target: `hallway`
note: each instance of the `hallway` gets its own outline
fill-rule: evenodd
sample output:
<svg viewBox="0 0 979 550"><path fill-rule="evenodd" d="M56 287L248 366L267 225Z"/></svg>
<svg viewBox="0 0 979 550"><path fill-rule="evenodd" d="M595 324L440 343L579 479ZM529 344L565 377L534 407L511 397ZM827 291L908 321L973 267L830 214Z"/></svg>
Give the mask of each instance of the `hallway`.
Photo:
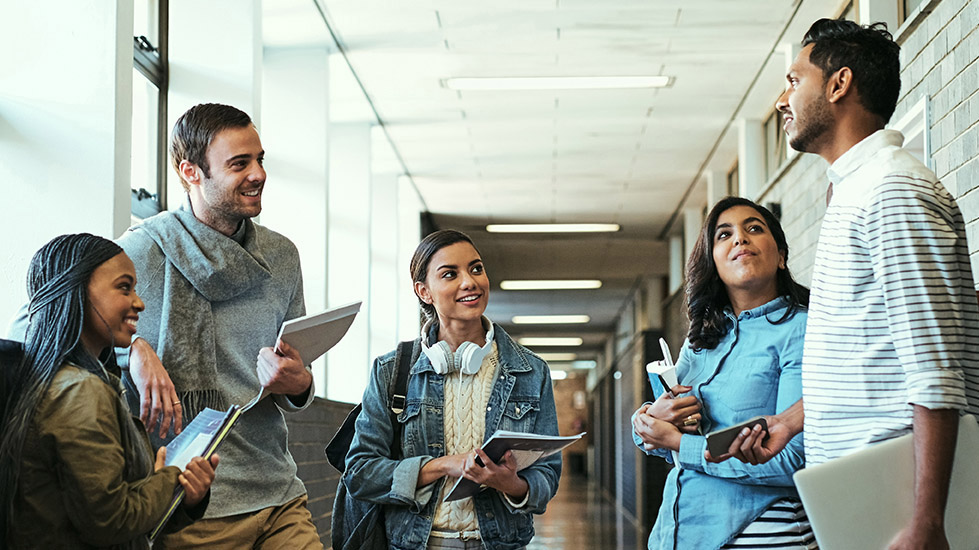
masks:
<svg viewBox="0 0 979 550"><path fill-rule="evenodd" d="M549 504L546 513L535 517L536 535L526 550L645 550L646 533L638 533L633 524L616 511L614 504L602 496L598 487L593 483L582 478L568 475L562 477L557 495Z"/></svg>

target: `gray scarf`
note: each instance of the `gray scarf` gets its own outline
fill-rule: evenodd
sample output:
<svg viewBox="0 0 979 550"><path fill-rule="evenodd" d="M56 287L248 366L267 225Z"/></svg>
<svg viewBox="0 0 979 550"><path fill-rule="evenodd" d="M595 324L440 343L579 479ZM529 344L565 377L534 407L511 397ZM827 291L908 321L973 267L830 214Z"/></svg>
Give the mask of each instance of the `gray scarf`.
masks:
<svg viewBox="0 0 979 550"><path fill-rule="evenodd" d="M255 226L250 219L244 219L244 238L242 244L206 225L195 217L189 204L185 203L179 210L158 215L131 229L135 231L144 230L156 243L166 256L160 329L157 350L177 390L186 418L192 418L206 407L224 410L229 406L218 385L215 334L211 304L232 299L271 278L270 266L262 254Z"/></svg>

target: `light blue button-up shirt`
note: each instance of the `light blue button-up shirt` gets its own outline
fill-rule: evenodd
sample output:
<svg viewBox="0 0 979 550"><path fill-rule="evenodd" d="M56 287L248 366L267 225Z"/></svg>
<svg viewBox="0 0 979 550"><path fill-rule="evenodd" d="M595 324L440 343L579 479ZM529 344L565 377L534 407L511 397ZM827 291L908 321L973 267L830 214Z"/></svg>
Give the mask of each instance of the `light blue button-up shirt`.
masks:
<svg viewBox="0 0 979 550"><path fill-rule="evenodd" d="M783 411L801 398L801 364L806 321L806 310L798 310L778 324L789 307L783 297L743 313L736 317L728 310L729 329L715 348L693 352L685 342L677 363L679 383L693 387L691 392L702 405L702 432L706 433L732 425L758 415L770 415ZM803 435L796 436L783 451L766 464L754 466L733 459L716 465L704 460L705 436L684 434L681 439L679 457L681 468L672 469L666 481L662 504L648 543L649 550L673 549L703 550L720 547L760 515L767 507L780 498L797 495L791 475L804 466ZM672 461L669 451L658 449L647 453ZM642 441L633 433L636 444L642 449Z"/></svg>

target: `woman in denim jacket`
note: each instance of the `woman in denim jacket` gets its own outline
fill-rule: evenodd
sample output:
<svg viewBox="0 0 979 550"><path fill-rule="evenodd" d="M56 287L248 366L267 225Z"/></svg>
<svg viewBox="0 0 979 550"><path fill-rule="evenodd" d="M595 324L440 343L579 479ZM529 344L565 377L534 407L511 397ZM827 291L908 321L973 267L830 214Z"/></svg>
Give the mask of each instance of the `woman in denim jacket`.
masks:
<svg viewBox="0 0 979 550"><path fill-rule="evenodd" d="M394 373L394 351L376 359L347 460L343 483L355 498L385 504L386 531L391 549L404 550L447 548L513 550L525 547L534 535L532 515L542 513L557 489L561 468L561 455L553 455L517 472L515 460L508 451L496 465L478 448L497 429L553 435L558 433L552 386L546 362L513 341L499 325L492 324L483 316L489 296L489 283L481 258L469 236L448 229L431 234L420 243L411 261L414 289L427 319L423 329L422 352L411 368L405 409L397 418L403 426L401 456L391 456L393 429L390 413L390 390ZM449 490L460 475L489 488L469 498L443 503Z"/></svg>
<svg viewBox="0 0 979 550"><path fill-rule="evenodd" d="M768 210L745 199L728 196L711 209L687 266L686 303L691 327L677 363L678 386L673 388L674 399L664 392L654 403L644 404L633 417L634 440L646 452L673 462L672 450L680 460L667 477L660 511L648 541L649 550L678 549L702 550L735 547L794 549L815 548L815 543L792 480L792 474L804 465L802 434L798 435L781 454L767 464L754 466L736 461L713 463L707 460L704 434L742 422L757 415L769 415L782 411L801 397L801 365L809 290L793 281L786 264L788 249L780 223Z"/></svg>

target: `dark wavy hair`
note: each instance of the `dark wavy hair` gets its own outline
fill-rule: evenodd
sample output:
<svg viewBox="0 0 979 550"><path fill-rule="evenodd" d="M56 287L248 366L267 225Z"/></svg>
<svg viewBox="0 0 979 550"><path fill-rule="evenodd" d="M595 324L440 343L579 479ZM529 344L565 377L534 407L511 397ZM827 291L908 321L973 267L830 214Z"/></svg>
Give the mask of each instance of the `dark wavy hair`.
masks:
<svg viewBox="0 0 979 550"><path fill-rule="evenodd" d="M425 282L432 257L441 249L460 242L469 243L479 253L478 249L470 237L464 233L454 230L448 229L434 232L425 237L416 248L410 263L410 271L413 282ZM423 302L416 294L425 318L424 326L429 326L432 322L437 320L437 315L434 305Z"/></svg>
<svg viewBox="0 0 979 550"><path fill-rule="evenodd" d="M756 210L767 224L779 251L783 253L786 261L790 255L784 232L777 218L766 208L744 198L731 196L719 201L711 210L706 219L694 248L687 263L686 273L685 299L689 323L688 340L691 348L695 350L715 348L727 330L727 320L723 310L731 305L726 288L719 275L713 259L714 235L719 217L730 208L737 206L747 206ZM775 324L783 322L792 316L797 309L808 307L810 290L794 281L787 266L779 269L776 274L777 293L788 300L789 307L781 318L771 322Z"/></svg>
<svg viewBox="0 0 979 550"><path fill-rule="evenodd" d="M123 252L122 248L110 240L90 234L72 234L57 237L42 247L34 256L28 269L29 322L21 360L4 366L6 382L0 437L0 522L0 541L6 540L17 492L24 440L36 410L56 375L65 363L70 363L91 373L116 388L118 383L110 379L102 363L87 350L80 339L84 326L88 284L93 272L106 261ZM150 474L153 461L134 422L123 422L122 433L126 462L123 472L127 479L138 479ZM122 547L145 547L140 540Z"/></svg>
<svg viewBox="0 0 979 550"><path fill-rule="evenodd" d="M880 22L863 26L849 20L824 18L815 22L807 32L802 42L803 47L813 43L809 58L810 62L822 69L824 81L841 68L849 67L853 74L855 86L862 105L870 112L881 118L883 125L889 121L895 109L901 85L900 74L900 46L894 42L885 23Z"/></svg>
<svg viewBox="0 0 979 550"><path fill-rule="evenodd" d="M188 191L188 184L180 173L179 165L184 159L200 167L205 177L211 178L209 164L206 156L207 150L215 135L226 129L247 127L253 124L248 114L232 106L210 103L197 105L187 110L177 121L173 127L169 149L171 164L176 171L184 189Z"/></svg>

